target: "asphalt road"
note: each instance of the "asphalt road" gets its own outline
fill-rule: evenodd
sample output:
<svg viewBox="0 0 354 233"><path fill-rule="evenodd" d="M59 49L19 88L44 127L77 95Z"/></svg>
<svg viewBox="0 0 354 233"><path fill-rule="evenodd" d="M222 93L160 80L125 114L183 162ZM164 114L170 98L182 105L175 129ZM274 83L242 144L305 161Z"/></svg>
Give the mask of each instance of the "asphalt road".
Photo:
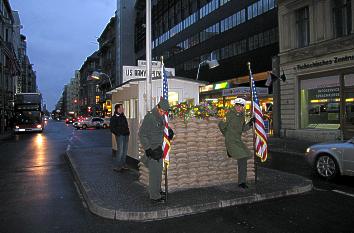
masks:
<svg viewBox="0 0 354 233"><path fill-rule="evenodd" d="M144 223L112 221L91 214L86 207L76 187L70 170L64 158L64 154L68 144L75 142L73 146L80 147L93 147L104 144L110 145L109 130L75 130L61 122L50 121L45 131L41 134L21 134L0 142L1 147L0 152L0 229L0 233L15 232L152 232L290 232L354 232L353 214L354 210L354 179L350 177L341 178L333 182L323 181L312 175L311 171L301 156L295 156L278 153L271 154L268 162L261 165L268 167L302 175L314 180L315 190L306 194L234 207L211 211L195 215L165 220Z"/></svg>

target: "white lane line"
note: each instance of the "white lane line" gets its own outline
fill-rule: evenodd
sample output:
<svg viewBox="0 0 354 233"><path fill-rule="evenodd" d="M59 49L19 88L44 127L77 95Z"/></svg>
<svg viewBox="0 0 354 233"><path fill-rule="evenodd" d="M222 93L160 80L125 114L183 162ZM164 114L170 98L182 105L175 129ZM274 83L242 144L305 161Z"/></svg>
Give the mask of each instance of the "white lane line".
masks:
<svg viewBox="0 0 354 233"><path fill-rule="evenodd" d="M348 193L343 191L337 190L331 190L334 192L342 194L347 196L354 197L354 194Z"/></svg>

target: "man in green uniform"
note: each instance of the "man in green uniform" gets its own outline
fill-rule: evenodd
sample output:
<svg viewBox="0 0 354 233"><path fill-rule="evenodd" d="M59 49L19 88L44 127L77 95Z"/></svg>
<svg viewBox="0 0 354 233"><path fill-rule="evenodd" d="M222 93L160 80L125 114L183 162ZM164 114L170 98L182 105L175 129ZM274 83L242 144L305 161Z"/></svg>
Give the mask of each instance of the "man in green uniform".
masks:
<svg viewBox="0 0 354 233"><path fill-rule="evenodd" d="M164 203L165 199L161 190L161 186L163 163L162 158L163 154L162 147L163 140L164 122L164 114L168 111L170 107L168 101L163 98L152 110L146 114L139 130L139 138L143 148L145 151L146 158L143 159L144 164L148 167L149 171L149 192L150 198L153 202L160 203Z"/></svg>
<svg viewBox="0 0 354 233"><path fill-rule="evenodd" d="M225 143L227 150L228 156L229 156L237 160L238 168L238 179L239 187L244 189L248 187L246 183L247 171L247 160L252 156L250 151L244 143L241 138L242 132L246 131L250 129L255 118L250 119L252 120L246 124L245 121L245 115L244 108L246 101L240 97L235 100L235 107L229 111L226 115L226 121L219 122L219 128L225 138Z"/></svg>

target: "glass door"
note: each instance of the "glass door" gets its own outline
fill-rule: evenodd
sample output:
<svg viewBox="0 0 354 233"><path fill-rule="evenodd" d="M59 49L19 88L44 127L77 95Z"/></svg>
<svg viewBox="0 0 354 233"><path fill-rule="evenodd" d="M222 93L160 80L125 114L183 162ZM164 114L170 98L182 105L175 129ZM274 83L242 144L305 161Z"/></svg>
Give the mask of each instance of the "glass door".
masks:
<svg viewBox="0 0 354 233"><path fill-rule="evenodd" d="M344 90L343 94L344 100L344 105L343 110L344 112L342 124L343 132L344 139L349 139L353 137L354 137L354 74L349 74L351 75L345 75L344 78Z"/></svg>

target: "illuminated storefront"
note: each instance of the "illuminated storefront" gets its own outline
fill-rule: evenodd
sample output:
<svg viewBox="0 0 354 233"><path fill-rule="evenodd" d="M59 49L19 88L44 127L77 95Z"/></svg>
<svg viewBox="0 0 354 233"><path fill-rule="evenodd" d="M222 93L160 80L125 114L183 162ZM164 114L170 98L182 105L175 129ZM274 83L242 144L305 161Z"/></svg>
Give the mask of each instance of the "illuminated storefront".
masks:
<svg viewBox="0 0 354 233"><path fill-rule="evenodd" d="M244 86L248 84L248 76L246 77L241 77L229 80L222 82L211 84L200 88L200 100L214 103L219 107L223 107L230 108L234 106L233 101L237 98L242 98L246 99L246 114L249 118L251 111L250 90L250 86ZM255 74L256 85L261 107L263 112L264 119L266 126L266 131L270 134L272 134L272 124L273 126L272 118L273 96L272 94L269 94L269 88L264 86L264 82L267 78L268 72L264 72L259 74ZM261 83L257 83L258 80Z"/></svg>
<svg viewBox="0 0 354 233"><path fill-rule="evenodd" d="M354 135L354 50L342 53L313 60L307 60L301 63L282 67L288 70L287 75L288 81L281 86L281 112L282 134L287 137L298 138L314 141L321 141L352 138Z"/></svg>

